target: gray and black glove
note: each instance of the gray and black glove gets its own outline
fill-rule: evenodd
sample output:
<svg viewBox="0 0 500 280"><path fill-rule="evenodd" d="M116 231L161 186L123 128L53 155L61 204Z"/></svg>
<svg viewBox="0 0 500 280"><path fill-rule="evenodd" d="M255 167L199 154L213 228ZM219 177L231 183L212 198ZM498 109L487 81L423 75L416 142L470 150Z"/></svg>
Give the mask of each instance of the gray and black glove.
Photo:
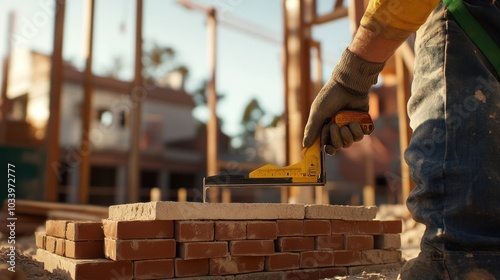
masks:
<svg viewBox="0 0 500 280"><path fill-rule="evenodd" d="M354 141L360 141L364 135L360 125L354 122L341 128L334 124L327 125L323 127L325 120L329 119L342 110L353 110L357 111L368 112L369 107L368 92L371 86L376 83L379 72L383 69L385 63L375 63L366 61L357 56L347 49L343 53L340 61L335 68L329 81L325 84L316 97L311 106L309 117L304 132L303 146L308 147L312 145L317 136L321 133L321 143L326 145L325 152L332 156L338 149L350 147Z"/></svg>

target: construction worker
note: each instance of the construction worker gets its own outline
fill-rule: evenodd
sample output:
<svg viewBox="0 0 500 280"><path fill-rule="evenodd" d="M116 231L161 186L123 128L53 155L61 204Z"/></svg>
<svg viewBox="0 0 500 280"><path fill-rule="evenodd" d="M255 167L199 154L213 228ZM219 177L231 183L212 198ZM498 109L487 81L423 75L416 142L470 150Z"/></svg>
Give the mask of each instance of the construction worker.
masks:
<svg viewBox="0 0 500 280"><path fill-rule="evenodd" d="M500 279L500 85L498 57L500 53L496 51L500 45L500 0L446 0L442 2L434 0L371 0L353 40L343 54L331 77L318 94L311 106L309 119L305 128L303 146L309 147L317 135L321 135L327 154L333 154L338 149L347 147L363 138L361 127L354 123L340 129L334 124L322 128L324 121L344 109L368 111L368 92L371 86L377 82L377 77L385 62L411 33L418 29L415 47L415 66L411 97L407 105L413 135L404 156L416 186L408 197L407 207L415 220L427 226L421 242L421 251L418 257L405 263L400 274L401 279ZM450 5L458 5L472 15L464 21L463 10L458 15Z"/></svg>

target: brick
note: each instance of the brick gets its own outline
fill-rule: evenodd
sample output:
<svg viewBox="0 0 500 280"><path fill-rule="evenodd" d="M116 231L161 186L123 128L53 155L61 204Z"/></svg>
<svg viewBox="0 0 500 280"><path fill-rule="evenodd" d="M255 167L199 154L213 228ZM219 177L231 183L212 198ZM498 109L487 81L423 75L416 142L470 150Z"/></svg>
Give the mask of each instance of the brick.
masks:
<svg viewBox="0 0 500 280"><path fill-rule="evenodd" d="M275 246L273 240L241 240L237 241L230 241L230 251L231 255L236 256L263 256L270 255L274 253Z"/></svg>
<svg viewBox="0 0 500 280"><path fill-rule="evenodd" d="M353 251L346 250L342 251L335 251L333 252L334 256L334 260L335 266L348 266L361 265L362 263L361 252L357 251Z"/></svg>
<svg viewBox="0 0 500 280"><path fill-rule="evenodd" d="M301 260L300 263L300 267L303 268L324 267L333 266L334 264L334 258L333 251L309 251L305 252L301 252L300 255Z"/></svg>
<svg viewBox="0 0 500 280"><path fill-rule="evenodd" d="M377 221L358 221L357 224L358 233L367 234L380 234L382 231L382 227L380 221L376 220Z"/></svg>
<svg viewBox="0 0 500 280"><path fill-rule="evenodd" d="M285 280L293 280L314 279L320 279L320 270L316 269L304 269L300 270L296 270L286 271L283 278Z"/></svg>
<svg viewBox="0 0 500 280"><path fill-rule="evenodd" d="M254 272L263 271L264 267L264 257L252 256L237 257L233 256L230 256L226 258L218 258L210 259L210 275L221 275L238 274Z"/></svg>
<svg viewBox="0 0 500 280"><path fill-rule="evenodd" d="M128 280L133 279L133 265L131 261L114 261L103 259L79 260L59 256L42 249L37 249L37 254L36 256L38 260L43 260L44 264L44 269L57 275L61 275L63 279L105 279Z"/></svg>
<svg viewBox="0 0 500 280"><path fill-rule="evenodd" d="M345 249L348 250L369 250L374 249L374 239L372 235L346 235L345 238Z"/></svg>
<svg viewBox="0 0 500 280"><path fill-rule="evenodd" d="M247 230L246 222L238 221L215 221L215 240L242 240L246 239L247 234L246 230Z"/></svg>
<svg viewBox="0 0 500 280"><path fill-rule="evenodd" d="M374 248L377 249L400 249L401 247L401 238L400 234L384 234L380 235L374 235Z"/></svg>
<svg viewBox="0 0 500 280"><path fill-rule="evenodd" d="M65 240L65 256L69 258L81 259L85 259L104 258L104 240L81 241L77 241Z"/></svg>
<svg viewBox="0 0 500 280"><path fill-rule="evenodd" d="M276 242L276 249L280 252L288 252L307 251L314 250L314 237L280 237Z"/></svg>
<svg viewBox="0 0 500 280"><path fill-rule="evenodd" d="M66 229L66 233L65 238L69 240L76 241L83 241L98 240L103 241L104 235L102 226L102 222L92 221L71 221L67 223Z"/></svg>
<svg viewBox="0 0 500 280"><path fill-rule="evenodd" d="M332 220L331 220L331 232L332 234L343 233L348 233L352 234L357 233L357 226L355 221Z"/></svg>
<svg viewBox="0 0 500 280"><path fill-rule="evenodd" d="M270 271L287 270L296 269L300 267L300 254L298 253L276 253L266 257L265 264L265 269L266 271Z"/></svg>
<svg viewBox="0 0 500 280"><path fill-rule="evenodd" d="M330 268L324 268L319 270L320 278L320 279L329 278L333 278L337 276L346 276L348 275L347 270L347 268L343 267L332 267Z"/></svg>
<svg viewBox="0 0 500 280"><path fill-rule="evenodd" d="M174 234L174 228L173 221L117 221L105 219L102 223L103 223L103 230L105 237L116 239L154 239L159 238L168 239L173 238Z"/></svg>
<svg viewBox="0 0 500 280"><path fill-rule="evenodd" d="M315 237L315 249L318 250L344 250L344 239L343 235L339 234L334 234L332 235Z"/></svg>
<svg viewBox="0 0 500 280"><path fill-rule="evenodd" d="M247 223L247 239L276 239L277 237L277 227L276 222L272 221L251 221Z"/></svg>
<svg viewBox="0 0 500 280"><path fill-rule="evenodd" d="M65 238L66 234L66 224L69 222L65 220L47 220L46 223L46 235L49 236L60 238Z"/></svg>
<svg viewBox="0 0 500 280"><path fill-rule="evenodd" d="M107 258L114 260L130 260L153 259L161 259L174 258L176 254L176 242L172 239L148 239L126 240L116 240L108 238L104 238L104 251Z"/></svg>
<svg viewBox="0 0 500 280"><path fill-rule="evenodd" d="M215 258L224 257L228 255L228 242L195 242L193 243L179 243L179 256L184 259L196 259Z"/></svg>
<svg viewBox="0 0 500 280"><path fill-rule="evenodd" d="M44 249L45 249L45 245L46 237L45 232L36 232L34 233L35 237L35 243L37 247L37 248Z"/></svg>
<svg viewBox="0 0 500 280"><path fill-rule="evenodd" d="M65 254L65 239L60 238L56 238L56 245L55 252L57 255L64 256Z"/></svg>
<svg viewBox="0 0 500 280"><path fill-rule="evenodd" d="M174 266L173 259L158 259L156 260L144 260L134 261L134 279L157 279L170 278L174 277Z"/></svg>
<svg viewBox="0 0 500 280"><path fill-rule="evenodd" d="M53 253L55 252L56 244L56 238L52 236L46 236L45 241L45 249L49 252Z"/></svg>
<svg viewBox="0 0 500 280"><path fill-rule="evenodd" d="M277 236L302 236L303 234L304 224L303 220L278 220L277 223Z"/></svg>
<svg viewBox="0 0 500 280"><path fill-rule="evenodd" d="M388 220L386 221L381 221L382 229L382 233L390 233L395 234L402 233L402 221L400 220Z"/></svg>
<svg viewBox="0 0 500 280"><path fill-rule="evenodd" d="M303 219L305 214L304 205L300 204L276 203L211 203L189 202L155 201L155 202L114 205L109 207L109 219L118 221L121 220L270 220L293 219Z"/></svg>
<svg viewBox="0 0 500 280"><path fill-rule="evenodd" d="M331 225L329 220L304 220L304 236L313 236L326 235L330 235L331 233Z"/></svg>
<svg viewBox="0 0 500 280"><path fill-rule="evenodd" d="M201 259L187 260L178 258L174 260L175 266L175 277L203 276L209 274L209 259Z"/></svg>
<svg viewBox="0 0 500 280"><path fill-rule="evenodd" d="M377 211L377 206L354 206L332 205L322 205L315 204L311 205L305 205L305 219L325 219L348 220L353 220L358 221L371 220L375 218Z"/></svg>
<svg viewBox="0 0 500 280"><path fill-rule="evenodd" d="M175 221L175 237L176 241L181 242L213 241L214 239L214 222L202 221Z"/></svg>
<svg viewBox="0 0 500 280"><path fill-rule="evenodd" d="M282 280L283 274L280 272L256 272L258 273L253 273L238 275L236 275L234 279L237 280Z"/></svg>
<svg viewBox="0 0 500 280"><path fill-rule="evenodd" d="M184 278L183 276L182 280L233 280L235 279L234 276L230 275L226 276L204 276L190 277Z"/></svg>
<svg viewBox="0 0 500 280"><path fill-rule="evenodd" d="M396 263L401 262L401 251L397 250L369 250L367 251L363 251L362 254L363 264L377 264Z"/></svg>

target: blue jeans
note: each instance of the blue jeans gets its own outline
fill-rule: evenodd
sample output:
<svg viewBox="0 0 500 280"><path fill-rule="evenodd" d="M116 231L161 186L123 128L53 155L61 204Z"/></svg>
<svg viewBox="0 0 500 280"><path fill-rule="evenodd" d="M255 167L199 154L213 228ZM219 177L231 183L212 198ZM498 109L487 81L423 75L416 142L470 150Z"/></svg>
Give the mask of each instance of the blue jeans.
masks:
<svg viewBox="0 0 500 280"><path fill-rule="evenodd" d="M415 220L426 225L426 230L422 240L420 260L426 260L433 265L432 270L438 272L436 277L426 277L414 279L467 279L464 275L480 271L500 280L500 87L499 78L493 68L446 10L441 3L417 33L415 71L411 98L408 103L408 111L413 134L404 158L410 167L411 176L416 186L407 199L407 206ZM476 279L491 279L482 277Z"/></svg>

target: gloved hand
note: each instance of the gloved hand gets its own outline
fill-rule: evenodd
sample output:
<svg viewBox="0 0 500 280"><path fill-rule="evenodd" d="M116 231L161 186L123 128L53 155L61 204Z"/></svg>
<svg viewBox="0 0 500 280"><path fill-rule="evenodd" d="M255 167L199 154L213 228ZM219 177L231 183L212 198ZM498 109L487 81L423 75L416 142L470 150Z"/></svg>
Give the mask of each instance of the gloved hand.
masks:
<svg viewBox="0 0 500 280"><path fill-rule="evenodd" d="M385 63L375 63L366 61L362 59L346 49L342 55L340 62L335 68L330 79L319 92L311 106L309 117L304 132L303 146L308 147L312 145L317 136L321 133L321 143L326 145L325 152L332 156L338 149L350 147L354 141L360 141L364 135L360 125L354 122L341 128L334 124L327 125L323 127L325 120L331 118L341 110L351 110L367 112L369 108L368 97L368 92L371 86L376 83L379 72L383 69Z"/></svg>

